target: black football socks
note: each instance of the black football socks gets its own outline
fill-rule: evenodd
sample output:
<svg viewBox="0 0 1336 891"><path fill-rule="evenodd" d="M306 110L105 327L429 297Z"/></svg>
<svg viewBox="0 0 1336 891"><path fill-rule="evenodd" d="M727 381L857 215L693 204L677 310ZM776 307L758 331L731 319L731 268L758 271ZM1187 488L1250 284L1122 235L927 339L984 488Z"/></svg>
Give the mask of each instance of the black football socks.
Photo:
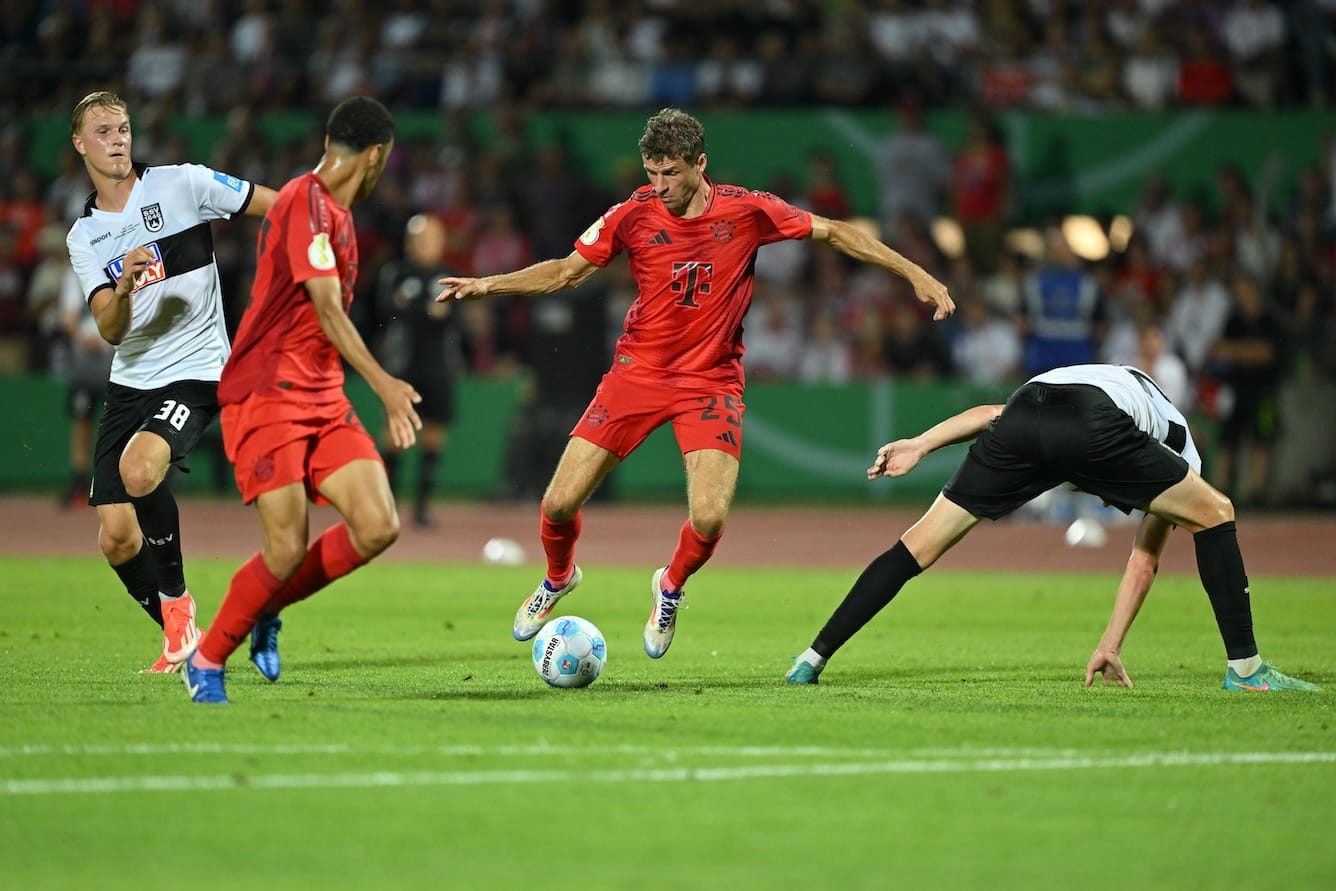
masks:
<svg viewBox="0 0 1336 891"><path fill-rule="evenodd" d="M1238 543L1235 522L1231 521L1194 533L1194 539L1199 575L1211 603L1220 633L1226 649L1228 659L1244 659L1255 655L1259 652L1254 638L1248 581Z"/></svg>
<svg viewBox="0 0 1336 891"><path fill-rule="evenodd" d="M163 625L161 603L158 592L158 579L151 552L145 541L135 556L123 563L112 566L130 595L159 626Z"/></svg>
<svg viewBox="0 0 1336 891"><path fill-rule="evenodd" d="M157 591L169 598L177 598L184 594L186 589L182 559L181 540L178 505L164 481L151 493L141 498L131 498L136 510L140 527L152 553L158 576Z"/></svg>
<svg viewBox="0 0 1336 891"><path fill-rule="evenodd" d="M812 649L824 659L828 659L895 597L904 584L923 571L901 539L894 547L875 558L864 570L842 602L835 610L812 644Z"/></svg>

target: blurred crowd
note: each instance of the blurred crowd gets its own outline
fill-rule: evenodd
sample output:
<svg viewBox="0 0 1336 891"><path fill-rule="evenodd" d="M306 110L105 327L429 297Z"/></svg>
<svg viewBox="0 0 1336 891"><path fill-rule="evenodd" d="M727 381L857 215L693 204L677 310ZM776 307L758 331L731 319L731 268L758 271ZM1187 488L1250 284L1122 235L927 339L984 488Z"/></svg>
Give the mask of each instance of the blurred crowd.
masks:
<svg viewBox="0 0 1336 891"><path fill-rule="evenodd" d="M298 108L364 91L400 108L485 108L504 101L559 106L876 104L910 84L931 104L979 102L1069 112L1122 108L1156 109L1185 105L1325 105L1332 99L1336 5L1330 0L556 0L159 0L8 0L0 5L0 61L17 75L0 81L0 111L69 107L71 86L124 79L131 95L164 100L189 115L224 110L244 101L272 108Z"/></svg>
<svg viewBox="0 0 1336 891"><path fill-rule="evenodd" d="M932 324L900 280L803 241L764 247L746 337L748 379L838 383L882 378L1006 383L1057 365L1088 361L1128 362L1152 372L1176 402L1218 428L1217 480L1243 502L1263 497L1270 448L1280 427L1276 397L1284 381L1336 379L1336 143L1291 182L1224 164L1208 191L1185 196L1154 175L1119 218L1094 220L1104 247L1092 254L1060 216L1021 220L1009 146L988 112L975 112L960 144L948 146L924 124L924 112L943 105L1081 110L1226 102L1258 106L1326 104L1333 79L1332 27L1336 3L1172 0L847 2L642 0L638 2L408 2L319 4L294 0L0 2L0 64L0 108L63 115L91 87L116 89L130 101L135 160L151 164L194 161L278 188L320 156L320 121L302 139L276 144L260 135L255 114L266 109L319 107L363 89L402 109L440 108L445 136L404 135L373 201L355 209L362 263L354 318L373 347L385 349L387 269L405 262L405 227L419 213L444 224L439 273L487 274L566 254L589 222L644 181L634 163L601 186L559 140L531 140L526 115L533 108L683 105L693 110L768 103L879 104L895 119L876 151L877 213L862 223L950 286L961 310L948 324ZM25 132L13 124L0 128L0 366L64 374L96 341L70 284L63 237L91 188L72 148L48 176L29 166ZM458 307L458 371L488 376L524 370L570 391L540 395L581 404L596 382L635 290L625 263L616 263L569 301L502 299ZM803 168L746 186L765 188L826 217L849 218L855 205L838 165L823 149L812 148ZM245 219L212 227L232 325L248 298L257 225ZM194 157L171 121L188 114L223 114L226 130L207 156ZM487 118L487 146L472 139L468 116ZM579 375L552 372L576 355L586 357Z"/></svg>

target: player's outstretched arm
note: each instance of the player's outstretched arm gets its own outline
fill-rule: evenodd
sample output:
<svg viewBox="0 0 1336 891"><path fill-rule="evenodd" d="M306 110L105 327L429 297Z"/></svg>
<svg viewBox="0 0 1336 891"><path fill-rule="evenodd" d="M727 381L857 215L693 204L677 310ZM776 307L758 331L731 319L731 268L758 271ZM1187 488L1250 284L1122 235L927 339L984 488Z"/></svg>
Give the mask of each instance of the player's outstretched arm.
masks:
<svg viewBox="0 0 1336 891"><path fill-rule="evenodd" d="M892 442L881 447L873 464L867 471L869 481L882 476L897 477L907 474L927 455L945 446L972 439L985 429L989 423L1001 413L1003 406L999 404L976 406L943 421L916 437Z"/></svg>
<svg viewBox="0 0 1336 891"><path fill-rule="evenodd" d="M416 439L416 431L423 427L413 405L421 401L421 397L412 385L389 374L374 358L343 308L341 283L335 275L309 279L304 283L315 307L321 328L345 360L369 383L384 405L391 441L396 448L405 449L413 445Z"/></svg>
<svg viewBox="0 0 1336 891"><path fill-rule="evenodd" d="M437 281L444 288L436 298L438 302L453 300L475 300L493 294L541 295L551 293L581 284L600 268L586 259L575 250L568 257L543 261L517 271L478 278L458 277L445 277Z"/></svg>
<svg viewBox="0 0 1336 891"><path fill-rule="evenodd" d="M955 305L945 286L926 271L859 227L844 221L832 220L812 213L812 237L859 261L876 265L904 278L911 283L920 302L935 305L934 320L943 320L954 313Z"/></svg>
<svg viewBox="0 0 1336 891"><path fill-rule="evenodd" d="M1119 587L1113 610L1106 629L1086 667L1085 685L1090 687L1096 673L1102 675L1104 684L1131 687L1133 683L1121 661L1120 654L1126 635L1146 598L1156 576L1160 559L1173 526L1161 518L1147 514L1138 528L1134 541L1133 549Z"/></svg>

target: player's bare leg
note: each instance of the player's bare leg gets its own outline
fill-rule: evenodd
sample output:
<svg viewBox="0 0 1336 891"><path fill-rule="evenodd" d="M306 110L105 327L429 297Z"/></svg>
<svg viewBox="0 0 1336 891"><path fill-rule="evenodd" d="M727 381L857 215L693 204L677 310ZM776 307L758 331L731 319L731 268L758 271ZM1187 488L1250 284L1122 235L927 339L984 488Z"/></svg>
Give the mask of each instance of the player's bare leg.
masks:
<svg viewBox="0 0 1336 891"><path fill-rule="evenodd" d="M684 590L687 579L701 568L712 556L722 535L736 490L740 462L731 453L713 449L699 449L684 454L688 501L688 518L680 530L678 543L668 564L654 573L651 580L652 609L643 632L643 647L650 658L661 658L667 651L674 637L678 613L683 606Z"/></svg>
<svg viewBox="0 0 1336 891"><path fill-rule="evenodd" d="M1156 497L1147 508L1149 512L1181 527L1193 534L1235 520L1235 511L1231 500L1222 492L1210 484L1196 472L1190 469L1184 479Z"/></svg>
<svg viewBox="0 0 1336 891"><path fill-rule="evenodd" d="M621 462L616 454L576 435L570 438L545 492L543 500L543 515L554 522L562 522L573 519L606 477Z"/></svg>
<svg viewBox="0 0 1336 891"><path fill-rule="evenodd" d="M394 500L384 468L380 462L371 460L356 460L341 467L320 483L319 490L337 509L347 524L352 545L366 561L380 554L397 540L400 530L400 524Z"/></svg>
<svg viewBox="0 0 1336 891"><path fill-rule="evenodd" d="M549 618L557 602L576 588L582 580L582 573L574 561L574 552L582 527L581 508L605 478L621 461L616 454L580 437L570 437L544 496L540 511L540 536L546 557L547 567L544 579L517 609L512 630L513 638L522 641L531 639Z"/></svg>
<svg viewBox="0 0 1336 891"><path fill-rule="evenodd" d="M1254 637L1249 585L1237 539L1234 507L1230 499L1190 469L1185 478L1156 497L1148 507L1150 513L1182 526L1193 534L1200 579L1208 595L1227 654L1228 665L1223 687L1229 690L1253 691L1318 690L1316 686L1281 673L1262 660Z"/></svg>
<svg viewBox="0 0 1336 891"><path fill-rule="evenodd" d="M921 569L927 569L961 540L980 520L940 493L930 508L900 539Z"/></svg>

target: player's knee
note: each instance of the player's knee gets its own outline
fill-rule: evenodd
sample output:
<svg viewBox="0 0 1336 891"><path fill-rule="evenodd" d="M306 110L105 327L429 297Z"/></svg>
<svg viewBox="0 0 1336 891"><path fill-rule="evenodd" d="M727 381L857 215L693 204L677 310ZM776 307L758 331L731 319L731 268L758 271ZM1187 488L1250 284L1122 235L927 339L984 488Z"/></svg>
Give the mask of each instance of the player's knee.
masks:
<svg viewBox="0 0 1336 891"><path fill-rule="evenodd" d="M1206 516L1201 525L1205 528L1212 528L1227 522L1235 521L1236 515L1232 500L1227 496L1217 491L1206 509Z"/></svg>
<svg viewBox="0 0 1336 891"><path fill-rule="evenodd" d="M350 529L354 544L361 553L374 556L389 548L398 539L400 532L400 524L396 513L390 512L371 521L365 521Z"/></svg>
<svg viewBox="0 0 1336 891"><path fill-rule="evenodd" d="M703 538L710 539L719 537L723 532L726 523L727 515L727 510L704 510L700 511L693 511L691 518L691 525L694 531Z"/></svg>
<svg viewBox="0 0 1336 891"><path fill-rule="evenodd" d="M550 487L542 501L541 509L545 517L550 521L556 523L562 523L570 520L579 512L580 504L571 497L571 493Z"/></svg>
<svg viewBox="0 0 1336 891"><path fill-rule="evenodd" d="M142 534L137 530L112 528L105 525L100 528L98 538L99 548L110 565L117 566L129 560L135 556L142 544Z"/></svg>
<svg viewBox="0 0 1336 891"><path fill-rule="evenodd" d="M142 498L152 493L162 481L165 474L150 461L128 458L123 458L120 463L119 470L123 484L128 495L133 498Z"/></svg>

